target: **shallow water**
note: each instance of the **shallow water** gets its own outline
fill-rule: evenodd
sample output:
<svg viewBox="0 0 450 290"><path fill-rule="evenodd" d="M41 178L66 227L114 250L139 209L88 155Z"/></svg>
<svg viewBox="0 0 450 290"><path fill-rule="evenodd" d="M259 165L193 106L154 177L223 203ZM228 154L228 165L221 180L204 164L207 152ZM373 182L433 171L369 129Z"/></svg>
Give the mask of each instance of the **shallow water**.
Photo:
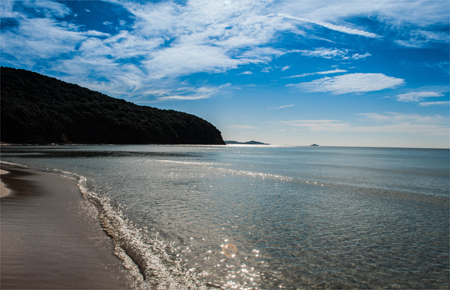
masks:
<svg viewBox="0 0 450 290"><path fill-rule="evenodd" d="M65 171L78 176L83 195L98 206L103 225L116 244L116 254L130 264L130 274L140 280L142 288L162 289L205 288L215 285L228 289L247 289L370 288L449 288L449 150L425 149L248 146L74 146L2 147L2 160L26 165L35 168Z"/></svg>

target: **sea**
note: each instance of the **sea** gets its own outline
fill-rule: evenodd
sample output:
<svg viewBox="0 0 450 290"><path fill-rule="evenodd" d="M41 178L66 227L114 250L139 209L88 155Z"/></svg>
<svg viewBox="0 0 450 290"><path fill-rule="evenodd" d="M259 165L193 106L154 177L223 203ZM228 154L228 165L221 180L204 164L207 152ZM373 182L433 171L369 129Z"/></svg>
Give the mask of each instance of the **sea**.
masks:
<svg viewBox="0 0 450 290"><path fill-rule="evenodd" d="M361 288L408 289L448 289L450 269L449 254L449 149L367 148L307 146L302 147L233 145L221 146L111 145L71 145L67 146L2 146L1 162L23 165L34 169L54 172L76 178L81 195L98 210L99 221L116 246L114 251L134 278L138 289L312 289L317 288L338 289Z"/></svg>

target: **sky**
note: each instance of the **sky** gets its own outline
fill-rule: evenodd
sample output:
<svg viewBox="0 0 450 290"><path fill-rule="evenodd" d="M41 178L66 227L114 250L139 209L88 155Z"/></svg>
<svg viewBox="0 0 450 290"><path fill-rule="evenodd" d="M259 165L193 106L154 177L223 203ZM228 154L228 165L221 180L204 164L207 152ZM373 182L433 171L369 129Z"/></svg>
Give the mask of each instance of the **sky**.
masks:
<svg viewBox="0 0 450 290"><path fill-rule="evenodd" d="M300 145L386 147L450 148L449 135L449 2L445 0L370 0L366 1L356 0L213 0L133 1L129 0L93 1L18 1L2 0L0 5L1 27L1 65L29 70L53 77L141 105L180 111L196 115L212 123L221 131L224 140L248 141L255 140L277 145Z"/></svg>

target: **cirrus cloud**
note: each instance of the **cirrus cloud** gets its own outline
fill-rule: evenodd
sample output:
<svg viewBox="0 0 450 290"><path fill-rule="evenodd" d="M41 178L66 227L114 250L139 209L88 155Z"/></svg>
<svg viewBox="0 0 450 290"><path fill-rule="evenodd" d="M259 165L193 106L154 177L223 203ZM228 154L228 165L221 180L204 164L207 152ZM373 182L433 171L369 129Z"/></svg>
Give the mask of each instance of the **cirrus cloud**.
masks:
<svg viewBox="0 0 450 290"><path fill-rule="evenodd" d="M428 135L448 135L449 131L448 120L440 115L435 115L431 116L415 114L407 114L395 112L386 112L382 113L363 113L357 114L366 118L360 123L356 125L352 123L338 120L330 120L326 119L320 120L302 120L282 121L278 124L292 127L301 128L313 131L342 132L370 132L393 133L408 133Z"/></svg>
<svg viewBox="0 0 450 290"><path fill-rule="evenodd" d="M309 40L325 39L334 35L338 38L359 36L367 41L379 41L380 35L370 31L364 21L357 21L358 17L370 19L377 24L395 21L397 26L411 25L415 27L410 34L398 39L409 39L414 33L421 42L445 42L448 36L438 25L448 25L448 8L437 0L425 4L420 1L381 0L377 2L351 0L345 5L324 0L303 0L301 5L293 1L258 1L254 0L226 1L193 0L183 1L108 1L116 4L115 8L127 14L129 21L117 19L121 26L111 27L112 19L97 21L99 25L94 27L90 21L76 16L68 2L44 0L40 1L0 1L0 11L3 19L0 40L2 44L1 63L5 65L32 70L97 89L117 97L136 97L151 88L158 88L163 79L168 87L183 87L179 84L180 78L199 73L222 73L248 65L264 65L267 73L269 67L278 67L272 61L289 53L298 53L302 56L338 60L358 61L372 55L368 52L357 52L347 48L326 47L313 45L292 51L292 43L286 47L282 35L295 35L299 44L312 44ZM342 77L316 80L321 83L304 84L305 88L316 92L321 87L335 94L379 90L382 85L377 81L371 88L363 79L360 87L340 84L346 80ZM388 88L401 84L398 79L383 76ZM393 29L383 24L376 32ZM292 64L283 63L282 70L290 68ZM428 25L432 31L433 25L439 28L434 32L427 30ZM326 35L320 35L324 28L328 29ZM99 6L108 2L98 1ZM366 73L367 78L376 78Z"/></svg>
<svg viewBox="0 0 450 290"><path fill-rule="evenodd" d="M443 96L443 94L436 92L427 91L424 91L420 92L413 92L402 94L396 95L397 101L404 102L418 102L425 98L432 97L439 97Z"/></svg>
<svg viewBox="0 0 450 290"><path fill-rule="evenodd" d="M446 106L450 105L450 101L440 101L436 102L423 102L418 105L420 106L425 107L432 106L436 106L434 105L441 106Z"/></svg>
<svg viewBox="0 0 450 290"><path fill-rule="evenodd" d="M380 73L355 73L353 74L349 74L332 77L326 77L309 82L289 85L288 86L294 87L307 92L329 92L333 94L363 93L365 92L378 91L390 88L394 88L405 83L403 79L392 77L390 77Z"/></svg>
<svg viewBox="0 0 450 290"><path fill-rule="evenodd" d="M333 70L332 70L317 72L309 73L305 73L298 75L296 75L285 77L282 78L296 78L309 76L316 75L320 75L333 74L338 73L347 72L347 70L337 69Z"/></svg>

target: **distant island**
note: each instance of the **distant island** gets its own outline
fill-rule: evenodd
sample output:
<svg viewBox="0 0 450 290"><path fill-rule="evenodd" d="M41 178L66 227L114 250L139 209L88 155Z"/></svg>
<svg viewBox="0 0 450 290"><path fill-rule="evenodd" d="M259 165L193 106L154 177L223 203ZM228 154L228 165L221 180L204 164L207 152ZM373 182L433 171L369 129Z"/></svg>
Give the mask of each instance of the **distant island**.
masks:
<svg viewBox="0 0 450 290"><path fill-rule="evenodd" d="M315 147L316 146L320 146L317 144L312 144L309 146Z"/></svg>
<svg viewBox="0 0 450 290"><path fill-rule="evenodd" d="M111 97L82 87L26 70L1 67L1 142L6 143L33 144L146 144L210 144L225 145L219 130L208 122L196 116L171 110L162 110L146 106L140 106L124 100Z"/></svg>
<svg viewBox="0 0 450 290"><path fill-rule="evenodd" d="M264 143L252 140L252 141L245 142L231 141L225 141L226 144L235 144L252 145L271 145L267 143Z"/></svg>

